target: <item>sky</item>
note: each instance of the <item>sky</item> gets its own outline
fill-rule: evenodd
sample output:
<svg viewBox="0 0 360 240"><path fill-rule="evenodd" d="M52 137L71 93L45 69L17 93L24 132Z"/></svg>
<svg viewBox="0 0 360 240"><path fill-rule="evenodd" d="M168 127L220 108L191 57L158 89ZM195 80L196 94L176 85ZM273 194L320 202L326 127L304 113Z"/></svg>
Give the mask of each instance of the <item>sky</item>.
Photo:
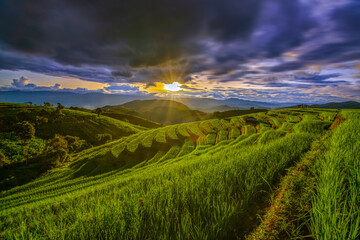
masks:
<svg viewBox="0 0 360 240"><path fill-rule="evenodd" d="M0 0L0 91L18 90L29 91L41 91L100 92L109 94L152 95L156 96L230 98L274 102L297 102L316 103L338 101L360 100L360 0L184 0L180 1L168 0L95 0L91 1L79 0Z"/></svg>

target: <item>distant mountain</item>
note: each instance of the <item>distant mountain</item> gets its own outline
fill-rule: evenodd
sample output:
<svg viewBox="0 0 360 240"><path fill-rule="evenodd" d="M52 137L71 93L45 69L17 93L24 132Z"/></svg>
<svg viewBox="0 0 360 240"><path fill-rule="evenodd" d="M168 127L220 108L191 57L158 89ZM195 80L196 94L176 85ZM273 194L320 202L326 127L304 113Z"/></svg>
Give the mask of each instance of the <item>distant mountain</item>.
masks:
<svg viewBox="0 0 360 240"><path fill-rule="evenodd" d="M245 109L237 107L231 107L227 105L220 105L218 106L214 106L209 108L201 109L203 111L208 113L219 112L235 110L245 110Z"/></svg>
<svg viewBox="0 0 360 240"><path fill-rule="evenodd" d="M311 108L318 108L335 109L360 109L360 103L355 101L349 101L345 102L332 102L324 104L321 104L305 105ZM294 105L285 107L286 108L296 108L299 106L297 105Z"/></svg>
<svg viewBox="0 0 360 240"><path fill-rule="evenodd" d="M320 108L337 109L360 109L360 103L355 101L348 101L346 102L332 102L324 104L316 104L310 106L313 108Z"/></svg>
<svg viewBox="0 0 360 240"><path fill-rule="evenodd" d="M0 102L7 102L20 103L31 102L34 104L43 104L43 102L49 102L55 106L57 102L61 102L64 106L68 107L72 106L81 107L92 109L109 105L120 105L130 101L136 100L159 99L166 99L149 95L150 96L108 94L100 93L85 93L83 94L79 93L52 91L0 91ZM271 103L255 101L250 101L241 99L233 98L223 100L219 100L210 98L176 98L175 101L183 103L190 108L206 112L211 112L212 108L220 107L213 110L217 111L222 111L240 109L248 109L252 107L257 108L276 108L295 105L298 103ZM168 100L175 100L173 99L167 99Z"/></svg>
<svg viewBox="0 0 360 240"><path fill-rule="evenodd" d="M203 111L209 112L209 108L210 109L221 106L226 106L234 109L224 109L219 111L222 111L240 109L250 109L251 107L258 108L266 108L266 109L283 107L291 105L296 105L296 103L276 103L266 102L252 101L235 98L231 98L223 100L219 100L210 98L178 98L175 100L184 104L193 109L197 109Z"/></svg>
<svg viewBox="0 0 360 240"><path fill-rule="evenodd" d="M164 124L171 124L187 122L201 120L208 118L208 114L197 110L193 110L181 103L176 101L168 100L160 100L155 99L151 100L136 100L120 105L123 107L134 110L140 113L142 118L146 118L152 121L158 122ZM120 106L111 106L114 108L118 108Z"/></svg>
<svg viewBox="0 0 360 240"><path fill-rule="evenodd" d="M135 110L124 107L120 105L114 105L116 106L109 105L107 105L101 108L106 112L107 111L116 111L117 113L126 114L137 116L141 116L142 114L139 112Z"/></svg>
<svg viewBox="0 0 360 240"><path fill-rule="evenodd" d="M106 105L120 105L127 102L138 99L148 99L155 98L152 96L147 96L125 95L108 94L100 93L88 93L82 94L78 93L51 91L0 91L0 102L7 102L20 103L31 102L34 104L41 105L45 102L49 102L54 105L60 102L67 107L73 106L82 107L93 109L98 107L102 107Z"/></svg>

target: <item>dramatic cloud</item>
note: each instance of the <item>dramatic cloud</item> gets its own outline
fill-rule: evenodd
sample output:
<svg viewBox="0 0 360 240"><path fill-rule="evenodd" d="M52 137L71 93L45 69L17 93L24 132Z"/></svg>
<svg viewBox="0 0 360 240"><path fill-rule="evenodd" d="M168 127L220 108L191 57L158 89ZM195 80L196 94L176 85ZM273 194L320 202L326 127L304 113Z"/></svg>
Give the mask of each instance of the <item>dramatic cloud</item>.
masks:
<svg viewBox="0 0 360 240"><path fill-rule="evenodd" d="M255 22L262 1L258 0L232 1L202 0L195 1L187 0L182 1L146 0L122 1L113 0L107 1L76 1L57 0L51 1L35 0L30 3L25 0L16 0L12 1L2 1L0 11L0 38L11 47L25 52L50 56L58 62L73 64L93 63L106 64L156 65L174 57L180 56L187 52L196 51L195 40L204 36L210 36L225 41L246 35L250 33Z"/></svg>
<svg viewBox="0 0 360 240"><path fill-rule="evenodd" d="M278 101L305 98L322 100L347 99L358 99L360 47L360 4L358 0L320 0L316 1L304 0L196 0L171 1L161 0L110 0L106 1L36 0L30 1L22 0L0 1L0 70L17 71L27 71L59 77L65 77L106 84L105 88L98 90L110 93L126 93L143 94L147 92L157 94L165 94L162 88L165 84L180 83L182 90L175 93L190 96L232 97ZM38 89L39 87L22 78L11 81L12 77L8 79L9 88L26 89ZM54 85L52 89L65 90L59 86Z"/></svg>
<svg viewBox="0 0 360 240"><path fill-rule="evenodd" d="M23 88L24 86L29 84L30 79L26 77L23 76L18 79L13 79L13 82L11 84L13 87L18 88Z"/></svg>

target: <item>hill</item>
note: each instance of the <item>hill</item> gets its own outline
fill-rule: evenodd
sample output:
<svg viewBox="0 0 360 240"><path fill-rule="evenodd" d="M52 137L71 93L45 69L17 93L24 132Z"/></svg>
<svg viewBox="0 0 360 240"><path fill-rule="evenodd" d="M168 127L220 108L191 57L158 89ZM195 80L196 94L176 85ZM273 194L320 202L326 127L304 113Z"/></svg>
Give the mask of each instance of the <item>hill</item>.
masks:
<svg viewBox="0 0 360 240"><path fill-rule="evenodd" d="M251 109L243 110L237 109L235 110L231 110L220 112L214 112L212 115L212 117L217 118L228 118L230 117L244 115L254 113L262 112L266 112L269 110L263 109Z"/></svg>
<svg viewBox="0 0 360 240"><path fill-rule="evenodd" d="M137 126L129 123L104 116L97 117L97 115L93 113L89 113L65 108L62 110L63 116L60 117L51 121L51 114L55 111L56 107L48 107L24 104L0 103L0 110L1 114L0 119L2 131L10 131L13 124L19 121L28 121L36 126L35 136L44 139L51 139L55 134L76 136L84 140L93 145L99 145L96 135L107 133L111 135L113 139L117 139L121 137L128 136L146 129L145 127ZM39 120L39 117L46 118L46 122Z"/></svg>
<svg viewBox="0 0 360 240"><path fill-rule="evenodd" d="M322 104L305 105L305 107L314 108L334 109L360 109L360 103L355 101L349 101L345 102L333 102ZM298 108L298 105L293 105L295 106L289 106L285 108Z"/></svg>
<svg viewBox="0 0 360 240"><path fill-rule="evenodd" d="M23 237L38 238L94 239L103 236L116 239L173 239L268 239L301 238L306 235L319 239L356 239L360 208L358 204L360 196L357 186L359 159L360 112L313 109L289 109L250 114L252 115L179 124L156 129L147 130L113 142L86 150L75 155L62 168L56 169L30 183L2 193L0 197L0 233L3 238L10 239Z"/></svg>
<svg viewBox="0 0 360 240"><path fill-rule="evenodd" d="M184 104L193 109L195 109L203 111L209 111L206 109L210 109L212 108L226 105L228 107L240 109L250 109L251 107L258 108L263 108L267 109L283 107L288 106L293 104L289 103L275 103L267 102L253 101L245 100L237 98L232 98L221 100L210 98L178 98L175 100ZM224 109L220 111L229 110L234 110L232 109Z"/></svg>
<svg viewBox="0 0 360 240"><path fill-rule="evenodd" d="M316 104L310 106L313 108L318 108L335 109L360 109L360 103L355 101L348 101L346 102L332 102L324 104Z"/></svg>
<svg viewBox="0 0 360 240"><path fill-rule="evenodd" d="M219 112L234 110L239 110L242 108L236 107L232 107L225 105L221 105L217 106L214 106L209 108L205 108L201 110L208 113Z"/></svg>
<svg viewBox="0 0 360 240"><path fill-rule="evenodd" d="M134 110L140 113L142 117L157 122L168 125L169 124L173 124L193 121L200 120L208 118L208 114L202 112L197 110L193 110L189 108L185 105L179 102L170 100L158 100L137 100L126 103L120 106L123 107ZM118 109L118 106L113 107Z"/></svg>
<svg viewBox="0 0 360 240"><path fill-rule="evenodd" d="M138 112L124 107L118 106L112 106L106 105L108 106L102 107L103 111L101 115L110 117L119 120L133 124L139 126L147 128L157 128L162 126L162 124L151 121L147 119L141 117L141 113ZM77 110L90 113L94 113L97 111L84 108L74 107L70 107L70 109Z"/></svg>

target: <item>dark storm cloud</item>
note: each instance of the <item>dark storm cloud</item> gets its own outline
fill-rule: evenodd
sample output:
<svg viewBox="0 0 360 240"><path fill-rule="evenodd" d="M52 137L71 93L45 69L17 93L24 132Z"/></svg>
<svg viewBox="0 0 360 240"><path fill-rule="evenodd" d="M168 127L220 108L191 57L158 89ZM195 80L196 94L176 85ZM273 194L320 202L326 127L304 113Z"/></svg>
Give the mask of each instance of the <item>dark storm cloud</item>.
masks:
<svg viewBox="0 0 360 240"><path fill-rule="evenodd" d="M341 42L325 44L311 51L306 53L300 57L300 61L315 62L320 60L328 62L337 62L353 60L359 58L360 54L360 47L358 41L345 41Z"/></svg>
<svg viewBox="0 0 360 240"><path fill-rule="evenodd" d="M293 62L289 62L281 64L274 66L269 69L272 72L283 72L292 70L296 70L301 69L304 65L305 64L299 61L295 61Z"/></svg>
<svg viewBox="0 0 360 240"><path fill-rule="evenodd" d="M262 73L258 71L241 71L243 72L238 72L233 74L229 74L219 80L220 82L224 82L239 81L239 78L241 78L247 75L250 75Z"/></svg>
<svg viewBox="0 0 360 240"><path fill-rule="evenodd" d="M356 0L349 3L341 7L335 9L331 12L330 16L335 24L335 28L342 38L342 39L331 43L321 44L315 49L304 54L300 59L303 61L313 62L320 61L328 62L330 63L347 61L356 60L360 58L360 13L360 2Z"/></svg>
<svg viewBox="0 0 360 240"><path fill-rule="evenodd" d="M120 78L113 76L110 70L106 68L102 67L77 67L69 65L68 66L60 64L54 61L47 58L41 57L30 57L13 53L5 52L0 50L0 69L11 70L28 70L34 72L41 73L53 76L61 76L78 78L84 80L90 81L107 83L116 82L120 82L125 81Z"/></svg>
<svg viewBox="0 0 360 240"><path fill-rule="evenodd" d="M154 65L179 56L187 52L187 48L193 40L199 37L210 36L225 41L250 34L257 17L260 6L261 0L234 1L201 0L195 1L190 0L178 1L156 0L152 1L144 0L120 1L116 0L102 1L85 1L55 0L51 1L41 0L28 1L24 0L0 1L0 39L13 49L29 53L48 56L59 62L76 65L88 63L95 64L111 64Z"/></svg>
<svg viewBox="0 0 360 240"><path fill-rule="evenodd" d="M130 91L139 90L139 88L137 87L132 87L127 85L123 85L119 86L114 85L114 86L107 87L104 89L111 91L111 90L115 90Z"/></svg>
<svg viewBox="0 0 360 240"><path fill-rule="evenodd" d="M134 75L130 70L126 70L122 71L118 70L119 71L113 71L111 74L116 77L120 77L133 78L134 76Z"/></svg>
<svg viewBox="0 0 360 240"><path fill-rule="evenodd" d="M319 66L325 69L327 64L356 60L360 60L360 1L329 0L325 1L283 0L188 0L179 1L159 0L109 0L105 1L65 0L0 0L0 70L26 70L53 76L71 77L94 82L108 83L110 87L105 91L139 91L132 87L126 87L122 83L144 83L147 87L154 86L157 81L165 82L176 81L182 84L194 84L211 96L219 96L215 93L208 90L212 87L201 85L206 80L225 85L231 85L233 80L248 86L306 90L319 86L335 87L346 84L332 70L321 74L321 70L314 70L313 66ZM18 79L11 85L36 89L39 87ZM260 93L242 89L234 94L248 94L255 97ZM343 93L351 91L351 87L346 87ZM309 76L298 72L310 72ZM196 90L188 88L188 94ZM284 97L279 92L276 96ZM179 77L175 79L169 75Z"/></svg>
<svg viewBox="0 0 360 240"><path fill-rule="evenodd" d="M278 56L289 49L301 45L305 40L305 33L312 28L316 27L316 22L311 13L311 4L306 4L302 1L276 0L268 0L262 7L259 22L259 26L253 34L253 40L256 47L265 52L266 57L274 57Z"/></svg>
<svg viewBox="0 0 360 240"><path fill-rule="evenodd" d="M324 81L331 78L335 78L341 76L340 74L328 74L326 75L316 75L309 77L295 77L295 79L306 81L313 82L321 82L323 83L327 81Z"/></svg>
<svg viewBox="0 0 360 240"><path fill-rule="evenodd" d="M346 37L359 40L360 38L360 24L359 26L360 18L360 2L357 0L355 0L344 6L334 11L332 16L333 18L337 23L337 27L339 31L343 32L343 34L347 36Z"/></svg>

